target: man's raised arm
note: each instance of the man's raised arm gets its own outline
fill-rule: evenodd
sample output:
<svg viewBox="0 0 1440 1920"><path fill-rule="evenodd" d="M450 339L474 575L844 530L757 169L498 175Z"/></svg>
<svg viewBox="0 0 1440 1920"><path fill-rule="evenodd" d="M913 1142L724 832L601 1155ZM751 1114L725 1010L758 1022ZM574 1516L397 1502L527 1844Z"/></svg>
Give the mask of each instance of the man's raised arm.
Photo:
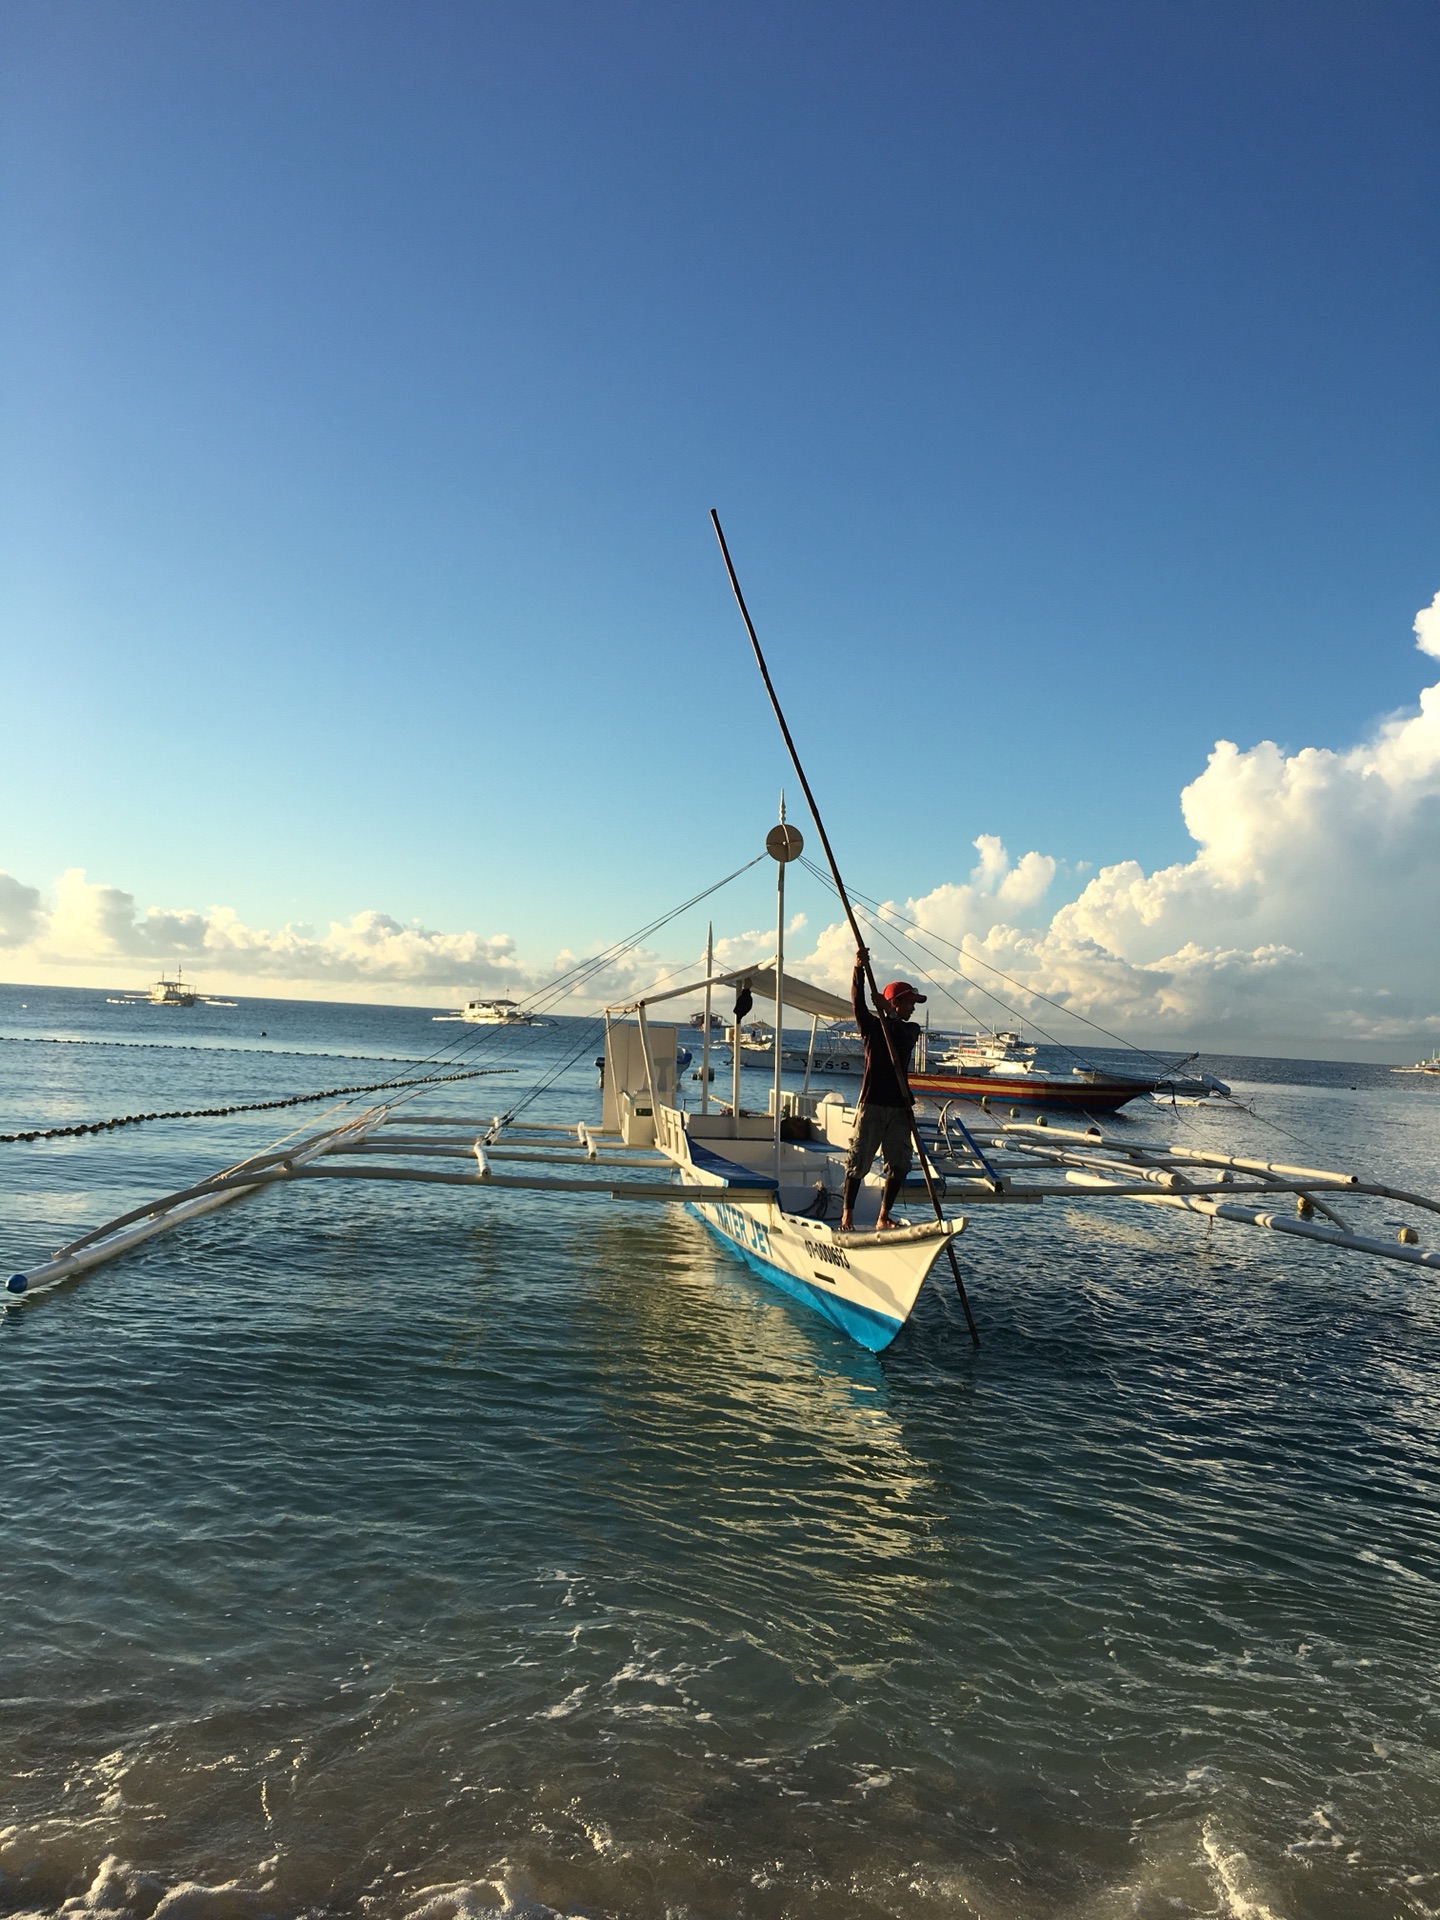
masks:
<svg viewBox="0 0 1440 1920"><path fill-rule="evenodd" d="M865 973L866 949L857 950L855 967L852 979L852 1008L857 1024L863 1032L868 1022L873 1021L876 1017L867 1006L865 1000L866 978Z"/></svg>

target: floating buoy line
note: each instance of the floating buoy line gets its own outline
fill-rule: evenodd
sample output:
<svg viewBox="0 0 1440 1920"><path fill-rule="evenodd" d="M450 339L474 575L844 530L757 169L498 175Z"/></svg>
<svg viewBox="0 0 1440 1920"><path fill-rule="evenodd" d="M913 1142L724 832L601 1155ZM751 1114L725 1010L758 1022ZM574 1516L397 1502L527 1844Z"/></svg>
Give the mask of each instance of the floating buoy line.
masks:
<svg viewBox="0 0 1440 1920"><path fill-rule="evenodd" d="M9 1306L41 1296L66 1281L122 1255L155 1236L271 1186L301 1177L331 1177L338 1169L313 1165L318 1159L365 1145L367 1138L430 1086L518 1070L515 1065L474 1067L467 1062L505 1035L512 1058L518 1036L510 1027L493 1027L445 1042L426 1058L396 1062L428 1069L410 1077L224 1108L122 1116L109 1121L0 1136L6 1144L100 1132L153 1119L203 1117L328 1101L341 1105L358 1094L379 1092L383 1101L337 1123L324 1113L199 1183L140 1205L86 1232L29 1271L11 1274L0 1297ZM660 929L767 858L763 852L636 931L577 962L526 999L531 1011L551 1011ZM508 1112L480 1125L486 1134L525 1124L515 1118L593 1047L592 1029L604 1023L585 1023L580 1044L543 1071ZM403 1179L469 1185L473 1176L408 1167L401 1170ZM674 1189L629 1184L624 1197L670 1200ZM390 1170L368 1166L338 1170L344 1178L392 1178ZM412 1124L475 1127L474 1121L414 1115ZM147 1045L143 1042L77 1041L65 1044ZM501 1178L499 1185L530 1185L528 1181ZM533 1045L538 1025L522 1030ZM596 1151L582 1149L581 1159L596 1160ZM547 1135L552 1130L541 1125L529 1131ZM487 1170L483 1182L496 1180Z"/></svg>
<svg viewBox="0 0 1440 1920"><path fill-rule="evenodd" d="M185 1051L209 1055L221 1053L270 1058L279 1057L315 1060L330 1059L369 1061L385 1064L426 1065L433 1056L400 1056L352 1055L336 1052L318 1052L301 1049L280 1049L227 1046L209 1046L193 1043L124 1041L83 1037L35 1035L0 1035L0 1044L40 1044L62 1046L91 1046L153 1051Z"/></svg>
<svg viewBox="0 0 1440 1920"><path fill-rule="evenodd" d="M507 1067L481 1067L401 1081L389 1080L357 1086L332 1088L306 1094L219 1107L151 1112L114 1117L106 1120L45 1129L35 1129L0 1135L0 1143L11 1144L87 1135L132 1125L185 1118L219 1117L312 1104L368 1092L435 1084L517 1071Z"/></svg>

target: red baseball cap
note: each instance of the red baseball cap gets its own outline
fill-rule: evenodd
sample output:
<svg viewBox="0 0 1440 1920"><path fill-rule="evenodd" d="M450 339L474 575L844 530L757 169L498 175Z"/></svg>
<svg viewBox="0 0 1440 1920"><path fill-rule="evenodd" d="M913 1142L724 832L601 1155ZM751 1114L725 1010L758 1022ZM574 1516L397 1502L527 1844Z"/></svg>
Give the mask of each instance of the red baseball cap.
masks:
<svg viewBox="0 0 1440 1920"><path fill-rule="evenodd" d="M896 980L887 984L882 990L884 998L893 1004L901 1000L908 1000L913 1003L924 1003L927 997L919 992L912 984L903 980Z"/></svg>

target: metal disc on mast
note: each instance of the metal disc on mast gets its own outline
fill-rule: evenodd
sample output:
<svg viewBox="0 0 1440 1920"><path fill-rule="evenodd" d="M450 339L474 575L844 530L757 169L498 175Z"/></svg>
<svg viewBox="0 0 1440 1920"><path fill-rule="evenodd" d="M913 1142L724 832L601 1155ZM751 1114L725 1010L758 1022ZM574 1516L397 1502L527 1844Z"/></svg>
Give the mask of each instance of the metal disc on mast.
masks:
<svg viewBox="0 0 1440 1920"><path fill-rule="evenodd" d="M767 834L765 846L768 854L779 863L784 864L798 858L803 850L804 842L799 829L792 825L781 823L771 828Z"/></svg>

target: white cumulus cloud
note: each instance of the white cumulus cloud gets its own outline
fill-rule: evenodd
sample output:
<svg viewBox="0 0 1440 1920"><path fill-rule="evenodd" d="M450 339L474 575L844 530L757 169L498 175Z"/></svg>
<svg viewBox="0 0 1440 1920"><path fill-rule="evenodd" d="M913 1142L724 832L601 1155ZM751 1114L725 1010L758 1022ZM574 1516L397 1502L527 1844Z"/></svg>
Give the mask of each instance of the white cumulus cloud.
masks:
<svg viewBox="0 0 1440 1920"><path fill-rule="evenodd" d="M1440 1032L1440 684L1421 692L1418 712L1388 717L1359 745L1340 750L1217 742L1205 768L1180 794L1183 818L1197 850L1190 859L1149 873L1133 860L1103 868L1040 929L1020 925L1055 882L1056 862L1035 852L1012 864L997 838L978 838L979 861L965 881L942 884L904 907L906 916L970 956L966 972L1036 1020L1052 1020L1039 1001L1003 983L985 962L1075 1012L1132 1035L1261 1050L1278 1040L1334 1046ZM834 982L849 972L851 942L843 925L822 932L811 961ZM1414 621L1419 648L1440 659L1439 595ZM971 995L970 1004L998 1021L1000 1010ZM912 943L917 965L930 964Z"/></svg>
<svg viewBox="0 0 1440 1920"><path fill-rule="evenodd" d="M1331 1050L1440 1033L1440 683L1422 691L1417 710L1383 719L1361 743L1341 749L1219 742L1179 799L1193 855L1152 872L1129 860L1099 870L1070 901L1049 905L1064 876L1055 858L1033 849L1013 861L998 836L980 834L969 872L881 912L902 950L875 954L882 973L940 971L903 926L916 921L930 946L962 954L965 971L1035 1023L1077 1036L1038 996L1137 1039L1238 1050ZM45 899L38 887L0 873L0 945L12 980L139 985L153 966L181 963L211 990L444 1003L472 992L530 993L574 963L568 952L546 964L523 961L510 934L438 931L370 908L326 927L251 928L230 909L140 909L134 895L70 870ZM787 932L787 965L845 991L854 951L848 927L834 922L811 937L797 915ZM576 1011L629 995L659 967L655 955L621 956L566 1006ZM721 967L761 960L773 950L773 931L760 928L716 940ZM1413 623L1419 650L1440 660L1440 593ZM1001 1007L963 989L974 1012L1005 1025ZM957 1011L932 996L932 1012L944 1021Z"/></svg>
<svg viewBox="0 0 1440 1920"><path fill-rule="evenodd" d="M22 883L8 873L0 871L0 948L17 948L29 944L45 921L41 896L37 888Z"/></svg>
<svg viewBox="0 0 1440 1920"><path fill-rule="evenodd" d="M470 991L528 991L537 978L518 961L510 935L450 934L399 921L375 909L362 911L321 931L297 923L274 930L246 926L231 908L140 911L134 895L114 885L89 881L82 870L70 869L59 878L47 908L38 889L21 886L7 876L0 883L0 936L11 949L6 970L14 977L43 982L112 982L137 985L146 968L182 965L210 990L317 994L323 997L441 998Z"/></svg>
<svg viewBox="0 0 1440 1920"><path fill-rule="evenodd" d="M1422 609L1417 613L1414 623L1414 631L1417 637L1416 645L1419 649L1440 659L1440 592L1436 593L1429 608Z"/></svg>
<svg viewBox="0 0 1440 1920"><path fill-rule="evenodd" d="M511 934L446 933L369 908L319 930L299 922L272 929L249 926L230 908L141 910L133 894L72 869L60 875L47 902L40 890L0 872L0 942L9 979L36 984L100 985L133 989L148 984L157 970L180 966L203 992L451 1005L472 994L529 997L568 973L582 956L564 950L547 964L522 961ZM653 951L642 949L621 954L585 978L580 992L557 1000L556 1011L581 1012L626 998L654 977L661 963Z"/></svg>

